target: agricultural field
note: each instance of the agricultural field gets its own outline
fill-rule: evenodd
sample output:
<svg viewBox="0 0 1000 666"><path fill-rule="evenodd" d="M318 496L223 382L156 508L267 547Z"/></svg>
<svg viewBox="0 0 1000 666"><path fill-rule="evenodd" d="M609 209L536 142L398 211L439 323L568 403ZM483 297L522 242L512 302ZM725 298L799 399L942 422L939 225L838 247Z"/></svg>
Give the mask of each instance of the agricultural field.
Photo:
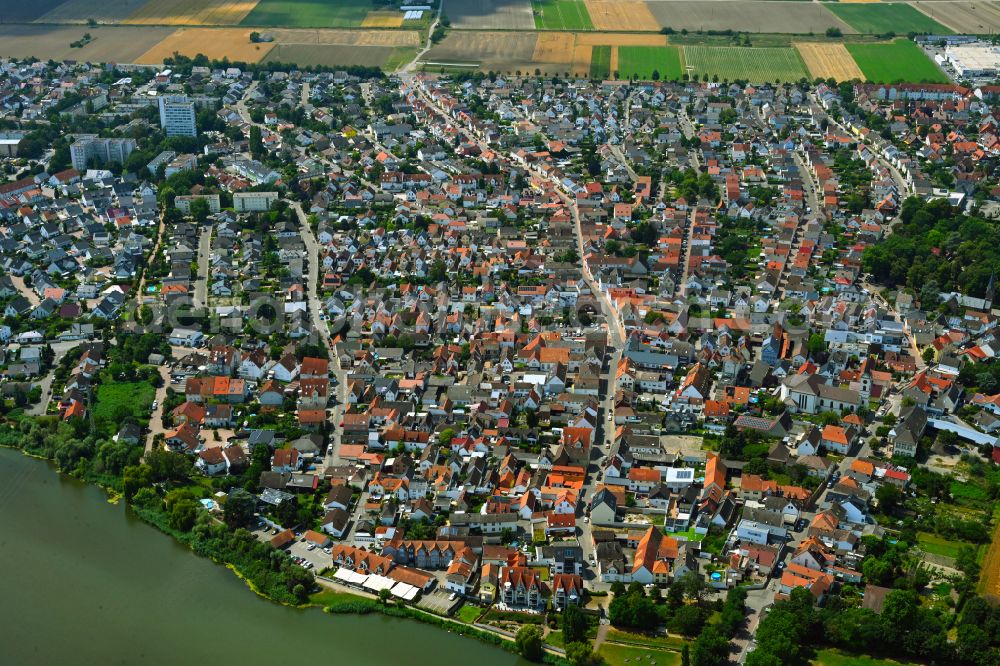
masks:
<svg viewBox="0 0 1000 666"><path fill-rule="evenodd" d="M367 2L356 0L261 0L251 12L241 21L241 25L269 27L359 27L371 10L371 5Z"/></svg>
<svg viewBox="0 0 1000 666"><path fill-rule="evenodd" d="M399 11L371 11L365 17L361 23L361 27L366 28L398 28L402 26L403 20L403 13Z"/></svg>
<svg viewBox="0 0 1000 666"><path fill-rule="evenodd" d="M979 592L984 595L991 595L1000 601L1000 520L995 520L995 526L991 541L981 566L981 575L979 583Z"/></svg>
<svg viewBox="0 0 1000 666"><path fill-rule="evenodd" d="M44 59L126 63L132 63L150 47L168 36L174 29L167 27L137 26L109 26L87 27L76 25L53 26L49 25L22 25L0 25L0 55L20 58L33 57ZM82 48L70 48L69 44L81 38L84 32L91 33L93 40Z"/></svg>
<svg viewBox="0 0 1000 666"><path fill-rule="evenodd" d="M257 6L257 0L149 0L122 21L127 24L150 25L165 25L188 26L210 25L229 26L237 25Z"/></svg>
<svg viewBox="0 0 1000 666"><path fill-rule="evenodd" d="M846 48L853 57L868 81L891 83L896 81L948 83L948 78L941 71L913 41L901 39L891 43L871 44L847 44Z"/></svg>
<svg viewBox="0 0 1000 666"><path fill-rule="evenodd" d="M68 0L40 17L36 22L45 23L86 23L90 18L100 23L118 23L125 19L143 5L143 0Z"/></svg>
<svg viewBox="0 0 1000 666"><path fill-rule="evenodd" d="M536 43L531 59L533 64L544 73L568 73L575 76L585 76L589 75L591 65L592 45L578 44L575 33L561 32L544 32L538 34Z"/></svg>
<svg viewBox="0 0 1000 666"><path fill-rule="evenodd" d="M904 35L910 32L941 34L951 34L952 31L906 3L872 3L856 4L824 3L825 7L849 24L859 33L868 34L883 34L892 32L898 35Z"/></svg>
<svg viewBox="0 0 1000 666"><path fill-rule="evenodd" d="M143 64L160 64L175 53L191 57L202 54L213 60L221 60L227 57L230 61L253 63L262 60L273 47L274 43L251 43L249 38L250 30L241 28L179 28L137 58L136 62Z"/></svg>
<svg viewBox="0 0 1000 666"><path fill-rule="evenodd" d="M718 76L719 80L730 80L741 79L753 82L778 81L797 81L804 77L809 79L809 74L797 50L789 48L728 47L686 46L683 51L686 65L692 76L702 77L705 73L710 77Z"/></svg>
<svg viewBox="0 0 1000 666"><path fill-rule="evenodd" d="M397 47L416 47L420 45L420 35L415 31L357 30L331 29L278 29L268 30L278 45L327 45Z"/></svg>
<svg viewBox="0 0 1000 666"><path fill-rule="evenodd" d="M692 31L703 30L725 30L730 29L748 32L807 34L813 33L822 35L828 28L836 27L846 34L857 32L852 27L827 10L827 5L809 2L779 2L764 0L735 1L731 0L702 1L698 0L677 0L649 3L649 9L662 26Z"/></svg>
<svg viewBox="0 0 1000 666"><path fill-rule="evenodd" d="M611 64L612 46L593 46L591 54L590 76L592 79L601 80L609 78L611 74Z"/></svg>
<svg viewBox="0 0 1000 666"><path fill-rule="evenodd" d="M542 30L592 30L594 27L583 0L532 0L532 9L536 28Z"/></svg>
<svg viewBox="0 0 1000 666"><path fill-rule="evenodd" d="M22 0L0 0L0 16L2 16L4 22L30 22L40 18L50 11L56 8L61 4L62 0L40 0L36 2L25 2Z"/></svg>
<svg viewBox="0 0 1000 666"><path fill-rule="evenodd" d="M498 30L506 29L515 30L531 30L535 28L535 18L533 17L531 0L444 0L443 10L451 21L452 29Z"/></svg>
<svg viewBox="0 0 1000 666"><path fill-rule="evenodd" d="M620 46L618 50L618 63L617 70L621 78L630 78L634 76L647 80L653 78L653 70L657 71L661 80L679 80L684 72L681 49L675 46Z"/></svg>
<svg viewBox="0 0 1000 666"><path fill-rule="evenodd" d="M482 32L452 31L439 43L434 45L422 60L429 70L435 71L438 66L470 66L485 70L491 70L503 72L530 71L534 69L531 62L538 36L532 32Z"/></svg>
<svg viewBox="0 0 1000 666"><path fill-rule="evenodd" d="M1000 2L985 1L981 2L970 2L934 1L932 2L913 2L911 5L937 22L960 34L993 34L1000 31Z"/></svg>
<svg viewBox="0 0 1000 666"><path fill-rule="evenodd" d="M799 52L808 70L813 78L832 78L838 81L848 81L854 79L864 79L864 75L844 45L840 43L814 42L798 42L793 45Z"/></svg>
<svg viewBox="0 0 1000 666"><path fill-rule="evenodd" d="M327 44L276 44L267 54L263 61L268 62L294 63L300 66L351 66L355 65L380 66L388 70L394 69L407 59L406 56L413 57L416 49L406 49L401 47Z"/></svg>
<svg viewBox="0 0 1000 666"><path fill-rule="evenodd" d="M589 14L595 30L604 31L645 31L658 32L661 27L649 8L646 2L631 0L585 0L586 7Z"/></svg>

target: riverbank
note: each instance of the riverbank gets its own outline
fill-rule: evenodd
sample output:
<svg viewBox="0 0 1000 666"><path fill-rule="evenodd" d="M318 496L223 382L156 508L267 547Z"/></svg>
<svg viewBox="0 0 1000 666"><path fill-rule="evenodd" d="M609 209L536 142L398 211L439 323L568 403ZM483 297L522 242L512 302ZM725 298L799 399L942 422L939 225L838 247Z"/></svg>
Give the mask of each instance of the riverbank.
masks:
<svg viewBox="0 0 1000 666"><path fill-rule="evenodd" d="M184 531L171 526L169 512L163 508L163 502L158 500L158 505L127 503L124 511L146 525L154 528L197 555L227 568L258 597L280 606L302 610L316 606L309 600L305 580L312 582L312 575L284 558L277 571L272 564L273 549L243 530L231 530L220 522L204 514L190 530ZM496 647L513 654L517 654L511 637L480 629L458 621L434 615L410 606L383 603L351 592L343 592L354 597L321 607L325 614L360 616L378 614L391 618L412 620ZM68 473L59 467L58 461L9 442L12 430L7 426L0 446L49 465L49 470L101 489L106 498L116 501L121 497L122 483L104 485L82 473ZM556 653L546 653L544 662L558 666L567 662ZM288 575L296 570L301 573L289 580ZM296 586L302 586L305 592L298 590Z"/></svg>
<svg viewBox="0 0 1000 666"><path fill-rule="evenodd" d="M112 506L98 487L58 473L46 461L6 449L0 451L0 520L9 536L0 550L0 568L17 574L5 578L4 603L0 605L0 624L5 627L3 663L18 664L58 663L70 666L98 663L123 663L162 666L198 661L267 666L294 654L296 659L327 662L332 655L351 663L403 661L414 664L474 662L477 666L527 666L507 651L439 629L378 614L344 614L335 619L317 609L288 607L247 592L247 585L228 570L194 554L189 547L156 532L121 504ZM52 640L52 626L59 626L59 640Z"/></svg>

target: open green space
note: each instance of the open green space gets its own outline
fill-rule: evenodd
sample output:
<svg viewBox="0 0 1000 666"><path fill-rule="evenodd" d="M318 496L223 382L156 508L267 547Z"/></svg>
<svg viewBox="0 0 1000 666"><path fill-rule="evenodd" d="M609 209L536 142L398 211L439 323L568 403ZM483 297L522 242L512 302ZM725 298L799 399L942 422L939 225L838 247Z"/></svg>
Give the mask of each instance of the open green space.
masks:
<svg viewBox="0 0 1000 666"><path fill-rule="evenodd" d="M702 78L706 73L710 78L718 76L718 80L747 80L751 82L796 81L810 76L797 50L792 48L724 47L700 46L686 46L683 51L686 65L692 77L696 76Z"/></svg>
<svg viewBox="0 0 1000 666"><path fill-rule="evenodd" d="M900 39L886 44L846 44L847 49L869 81L882 83L905 82L916 83L920 82L949 83L948 77L932 62L918 45L908 40Z"/></svg>
<svg viewBox="0 0 1000 666"><path fill-rule="evenodd" d="M365 1L351 0L261 0L240 24L247 26L279 26L311 28L330 27L359 27L367 14L372 10L371 4Z"/></svg>
<svg viewBox="0 0 1000 666"><path fill-rule="evenodd" d="M902 3L825 3L824 6L840 18L862 33L877 34L893 33L899 35L911 33L952 34L952 31L908 4Z"/></svg>
<svg viewBox="0 0 1000 666"><path fill-rule="evenodd" d="M816 658L811 662L816 666L917 666L917 662L909 662L899 661L892 659L884 659L876 658L865 655L858 655L852 654L836 649L822 649L817 652Z"/></svg>
<svg viewBox="0 0 1000 666"><path fill-rule="evenodd" d="M679 80L683 73L683 68L680 48L673 46L620 46L618 51L619 55L619 77L628 78L635 76L641 79Z"/></svg>
<svg viewBox="0 0 1000 666"><path fill-rule="evenodd" d="M609 666L622 666L626 664L637 664L663 666L674 666L681 663L681 655L677 652L665 651L613 644L605 642L600 647L598 652Z"/></svg>
<svg viewBox="0 0 1000 666"><path fill-rule="evenodd" d="M946 539L940 536L927 532L919 532L917 536L919 547L927 553L949 557L956 558L963 547L969 547L978 548L975 544L963 541Z"/></svg>
<svg viewBox="0 0 1000 666"><path fill-rule="evenodd" d="M602 80L610 76L611 50L612 46L593 46L591 58L590 75L591 79Z"/></svg>
<svg viewBox="0 0 1000 666"><path fill-rule="evenodd" d="M104 434L115 434L124 422L131 420L141 423L147 422L155 393L154 387L148 381L115 381L105 376L97 388L93 414L96 425Z"/></svg>
<svg viewBox="0 0 1000 666"><path fill-rule="evenodd" d="M466 604L459 609L456 613L456 618L462 621L470 624L475 622L478 617L483 613L483 609L477 606L470 604Z"/></svg>
<svg viewBox="0 0 1000 666"><path fill-rule="evenodd" d="M533 0L532 7L536 29L548 30L593 30L593 24L585 4L582 0Z"/></svg>

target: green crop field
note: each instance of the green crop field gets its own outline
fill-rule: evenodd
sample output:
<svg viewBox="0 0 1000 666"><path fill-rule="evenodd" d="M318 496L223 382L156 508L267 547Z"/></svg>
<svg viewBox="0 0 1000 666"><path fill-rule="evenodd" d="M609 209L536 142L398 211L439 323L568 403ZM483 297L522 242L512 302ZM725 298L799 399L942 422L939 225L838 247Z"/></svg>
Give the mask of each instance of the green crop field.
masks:
<svg viewBox="0 0 1000 666"><path fill-rule="evenodd" d="M680 48L673 46L619 46L619 77L624 78L636 77L647 80L655 78L654 71L658 73L660 80L680 80L684 71L682 62Z"/></svg>
<svg viewBox="0 0 1000 666"><path fill-rule="evenodd" d="M592 30L593 26L590 16L585 4L582 0L532 0L532 7L536 28L546 30Z"/></svg>
<svg viewBox="0 0 1000 666"><path fill-rule="evenodd" d="M786 48L684 46L684 58L692 77L697 76L701 79L705 73L711 78L717 75L719 80L747 80L751 82L796 81L810 76L801 57L795 48Z"/></svg>
<svg viewBox="0 0 1000 666"><path fill-rule="evenodd" d="M872 34L884 34L892 32L898 35L904 35L910 32L940 34L952 34L952 31L908 4L900 3L825 3L824 6L861 33Z"/></svg>
<svg viewBox="0 0 1000 666"><path fill-rule="evenodd" d="M590 75L592 79L599 80L607 79L610 75L611 51L611 46L593 46L591 53Z"/></svg>
<svg viewBox="0 0 1000 666"><path fill-rule="evenodd" d="M900 39L888 44L846 44L847 49L869 81L876 82L891 83L900 81L916 83L921 82L948 83L948 79L943 73L914 42Z"/></svg>
<svg viewBox="0 0 1000 666"><path fill-rule="evenodd" d="M329 27L359 27L366 16L372 9L371 3L355 0L261 0L240 24L247 26L277 26L318 28Z"/></svg>

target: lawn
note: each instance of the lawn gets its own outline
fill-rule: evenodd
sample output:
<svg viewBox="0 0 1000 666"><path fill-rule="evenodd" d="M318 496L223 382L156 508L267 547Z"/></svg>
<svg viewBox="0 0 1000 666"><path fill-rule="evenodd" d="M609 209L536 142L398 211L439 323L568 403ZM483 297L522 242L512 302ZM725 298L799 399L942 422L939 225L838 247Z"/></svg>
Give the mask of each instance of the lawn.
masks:
<svg viewBox="0 0 1000 666"><path fill-rule="evenodd" d="M533 0L532 7L536 29L546 30L593 30L593 24L585 4L582 0Z"/></svg>
<svg viewBox="0 0 1000 666"><path fill-rule="evenodd" d="M645 648L617 645L605 642L600 647L598 651L609 666L621 666L625 664L636 664L664 666L674 666L681 663L681 655L677 652L651 650Z"/></svg>
<svg viewBox="0 0 1000 666"><path fill-rule="evenodd" d="M317 28L324 27L359 27L366 16L372 8L371 3L355 0L261 0L240 24L247 26L277 26Z"/></svg>
<svg viewBox="0 0 1000 666"><path fill-rule="evenodd" d="M934 534L926 532L918 532L917 538L919 547L924 551L928 553L954 558L956 558L963 547L970 546L977 549L977 546L968 542L949 540Z"/></svg>
<svg viewBox="0 0 1000 666"><path fill-rule="evenodd" d="M612 46L593 46L592 50L590 70L590 79L601 80L607 79L610 75L611 51Z"/></svg>
<svg viewBox="0 0 1000 666"><path fill-rule="evenodd" d="M902 35L910 33L952 34L952 31L908 4L902 3L825 3L825 7L860 32L867 34L882 34L891 33Z"/></svg>
<svg viewBox="0 0 1000 666"><path fill-rule="evenodd" d="M607 635L606 640L654 649L681 650L686 642L681 636L668 635L650 635L625 631L616 629L611 629Z"/></svg>
<svg viewBox="0 0 1000 666"><path fill-rule="evenodd" d="M624 78L630 78L634 76L643 79L681 80L683 69L680 48L673 46L619 46L618 50L619 54L619 77Z"/></svg>
<svg viewBox="0 0 1000 666"><path fill-rule="evenodd" d="M314 593L309 596L309 600L311 604L325 607L337 602L345 602L354 601L365 598L358 595L336 591L329 589L322 589L321 591Z"/></svg>
<svg viewBox="0 0 1000 666"><path fill-rule="evenodd" d="M686 64L692 76L703 77L704 73L711 77L717 76L719 80L747 80L751 82L793 82L810 76L798 51L793 48L781 48L686 46L683 51Z"/></svg>
<svg viewBox="0 0 1000 666"><path fill-rule="evenodd" d="M917 666L915 662L903 662L890 659L882 659L861 655L850 654L836 649L820 649L812 663L816 666Z"/></svg>
<svg viewBox="0 0 1000 666"><path fill-rule="evenodd" d="M890 83L901 81L915 83L920 82L949 83L948 78L941 71L913 41L901 39L887 44L871 44L849 43L846 46L868 81Z"/></svg>
<svg viewBox="0 0 1000 666"><path fill-rule="evenodd" d="M477 606L470 604L468 604L461 607L456 614L456 618L466 623L470 624L474 623L483 612L483 609Z"/></svg>
<svg viewBox="0 0 1000 666"><path fill-rule="evenodd" d="M150 410L155 394L155 389L146 381L127 382L112 380L105 374L97 389L93 415L98 429L108 434L114 434L125 420L132 419L140 423L148 422Z"/></svg>

